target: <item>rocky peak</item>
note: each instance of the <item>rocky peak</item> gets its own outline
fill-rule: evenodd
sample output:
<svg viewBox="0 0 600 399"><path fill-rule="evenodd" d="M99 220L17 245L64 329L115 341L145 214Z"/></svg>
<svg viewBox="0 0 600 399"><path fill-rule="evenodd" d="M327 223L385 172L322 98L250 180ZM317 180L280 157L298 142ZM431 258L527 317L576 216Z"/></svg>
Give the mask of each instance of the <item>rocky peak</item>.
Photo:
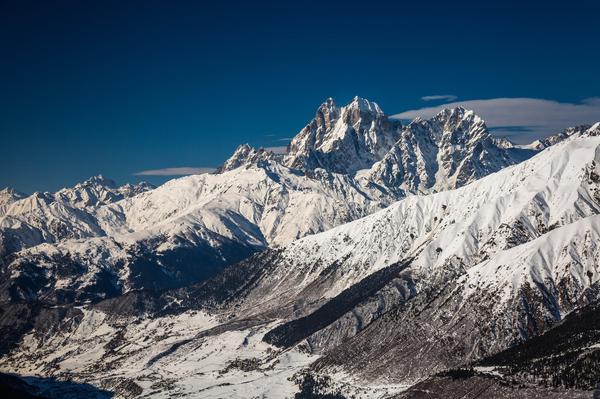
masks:
<svg viewBox="0 0 600 399"><path fill-rule="evenodd" d="M10 205L28 196L15 190L12 188L8 187L0 190L0 217L4 215Z"/></svg>
<svg viewBox="0 0 600 399"><path fill-rule="evenodd" d="M289 154L283 159L287 166L304 170L311 170L320 168L339 173L350 174L360 169L368 168L375 162L380 159L399 137L401 123L394 121L390 121L377 104L356 96L350 103L340 109L336 106L334 101L330 98L318 108L315 118L291 141Z"/></svg>
<svg viewBox="0 0 600 399"><path fill-rule="evenodd" d="M533 142L528 147L532 148L536 150L542 150L565 140L571 137L584 136L595 136L600 135L600 121L594 125L581 125L567 128L560 132L556 134Z"/></svg>
<svg viewBox="0 0 600 399"><path fill-rule="evenodd" d="M340 113L340 109L337 106L334 100L330 97L323 103L319 107L316 112L314 120L317 126L323 127L327 129L331 128L332 126L339 117Z"/></svg>
<svg viewBox="0 0 600 399"><path fill-rule="evenodd" d="M600 135L600 122L595 122L588 130L588 134L592 136L596 136Z"/></svg>
<svg viewBox="0 0 600 399"><path fill-rule="evenodd" d="M458 107L443 110L430 119L416 119L403 129L401 137L383 159L371 168L370 179L377 184L400 195L407 193L424 193L462 186L487 174L492 173L518 161L511 158L508 149L512 147L509 142L502 142L494 139L490 134L483 120L472 111Z"/></svg>
<svg viewBox="0 0 600 399"><path fill-rule="evenodd" d="M79 183L75 186L85 187L94 186L100 186L110 188L117 188L117 186L114 180L104 177L102 174L98 174L100 175L93 176L81 183Z"/></svg>
<svg viewBox="0 0 600 399"><path fill-rule="evenodd" d="M134 184L127 183L123 185L118 188L118 192L123 195L124 198L128 198L144 192L152 190L157 187L144 181Z"/></svg>
<svg viewBox="0 0 600 399"><path fill-rule="evenodd" d="M238 146L234 153L216 172L219 173L235 169L241 166L251 164L256 164L260 161L270 160L278 157L270 150L263 148L258 148L258 149L251 147L248 143Z"/></svg>
<svg viewBox="0 0 600 399"><path fill-rule="evenodd" d="M114 180L107 178L102 175L97 175L90 178L69 188L64 188L53 194L53 199L60 202L69 204L76 207L83 207L104 205L124 199L155 188L154 186L148 183L142 182L135 185L126 185L119 187Z"/></svg>
<svg viewBox="0 0 600 399"><path fill-rule="evenodd" d="M301 166L301 160L306 153L322 144L328 132L332 130L340 115L340 109L332 98L329 98L318 107L315 116L293 139L290 144L290 166L297 167Z"/></svg>
<svg viewBox="0 0 600 399"><path fill-rule="evenodd" d="M435 117L428 121L419 122L429 124L429 129L432 134L432 138L442 146L450 144L465 143L474 139L479 140L486 138L490 135L484 121L471 110L466 110L463 106L450 109L444 109L438 113Z"/></svg>
<svg viewBox="0 0 600 399"><path fill-rule="evenodd" d="M0 201L4 201L2 200L7 199L17 200L26 197L26 194L21 193L10 187L7 187L0 190Z"/></svg>
<svg viewBox="0 0 600 399"><path fill-rule="evenodd" d="M342 108L342 118L347 124L352 125L363 122L369 123L378 117L383 117L384 113L383 112L377 103L369 101L363 98L356 96L349 104Z"/></svg>

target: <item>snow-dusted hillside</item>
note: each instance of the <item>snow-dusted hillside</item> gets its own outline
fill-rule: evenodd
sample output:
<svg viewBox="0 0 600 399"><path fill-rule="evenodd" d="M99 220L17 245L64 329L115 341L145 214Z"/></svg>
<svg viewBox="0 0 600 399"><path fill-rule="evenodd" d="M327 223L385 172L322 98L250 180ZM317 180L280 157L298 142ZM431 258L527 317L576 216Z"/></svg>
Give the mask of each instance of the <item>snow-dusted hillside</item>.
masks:
<svg viewBox="0 0 600 399"><path fill-rule="evenodd" d="M574 309L599 299L600 249L600 137L574 137L549 148L525 162L504 169L458 189L427 195L412 195L365 218L302 239L248 259L203 284L159 294L134 293L84 308L79 315L34 316L36 329L18 333L19 345L0 361L1 370L73 378L117 391L143 393L151 396L194 395L200 387L206 397L256 395L270 397L292 396L294 379L306 382L306 375L326 379L332 390L367 397L387 397L434 373L486 356L548 330ZM7 315L17 312L6 307L1 322L14 323ZM253 168L236 168L229 172L249 171ZM155 190L141 196L152 197Z"/></svg>
<svg viewBox="0 0 600 399"><path fill-rule="evenodd" d="M103 297L136 288L167 288L201 280L226 265L240 260L272 244L289 242L296 238L356 219L384 207L387 203L372 201L345 176L318 172L310 179L276 163L259 167L239 168L216 175L206 174L173 180L156 189L117 203L96 209L91 225L97 228L97 237L38 245L15 254L7 267L8 278L3 283L4 299L58 298L53 291L58 289L72 292L77 299ZM72 266L65 270L65 262Z"/></svg>
<svg viewBox="0 0 600 399"><path fill-rule="evenodd" d="M280 267L260 282L265 286L255 298L263 305L270 300L277 304L282 302L281 292L285 292L286 297L305 297L307 287L314 288L315 282L326 273L331 282L321 288L316 297L332 297L369 275L382 268L408 258L414 258L411 268L417 273L426 273L457 261L466 269L499 252L535 239L554 229L600 213L600 192L598 183L600 154L597 150L600 138L573 140L550 148L530 160L495 173L460 189L422 196L410 196L375 214L317 235L310 236L292 243L279 255Z"/></svg>
<svg viewBox="0 0 600 399"><path fill-rule="evenodd" d="M36 194L17 201L3 200L4 215L0 217L0 254L6 266L1 285L0 299L11 300L44 298L51 301L92 300L138 288L167 288L199 281L228 265L266 248L284 245L301 238L371 214L412 193L426 193L459 187L515 163L532 152L513 148L508 143L491 137L483 121L472 112L460 108L445 111L428 121L418 120L405 127L387 117L375 103L357 97L345 107L339 107L330 99L319 107L315 117L292 141L286 155L241 145L217 173L184 177L170 181L157 189L147 190L146 186L117 186L107 179L98 176L72 188L53 193Z"/></svg>

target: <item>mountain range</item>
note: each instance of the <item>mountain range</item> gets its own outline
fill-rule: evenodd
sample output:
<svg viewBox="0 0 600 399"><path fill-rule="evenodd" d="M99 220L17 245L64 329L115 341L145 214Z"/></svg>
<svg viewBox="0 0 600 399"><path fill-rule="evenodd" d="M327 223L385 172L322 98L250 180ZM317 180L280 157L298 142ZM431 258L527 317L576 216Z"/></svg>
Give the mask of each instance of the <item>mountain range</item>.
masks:
<svg viewBox="0 0 600 399"><path fill-rule="evenodd" d="M340 108L330 98L318 108L315 117L291 142L285 155L241 145L216 173L191 176L173 180L153 190L146 184L118 187L111 181L100 176L56 193L36 193L27 197L8 191L2 196L0 227L0 254L9 278L4 280L0 296L4 300L42 300L55 303L94 301L134 289L166 289L201 281L229 265L267 248L285 245L295 240L371 214L410 194L430 193L459 187L530 156L534 151L515 147L490 135L482 119L464 109L445 110L430 120L416 120L406 126L385 116L377 104L358 98Z"/></svg>
<svg viewBox="0 0 600 399"><path fill-rule="evenodd" d="M135 397L393 397L499 397L589 397L600 379L600 344L594 319L600 294L600 124L576 127L523 147L492 135L481 118L464 108L446 109L430 119L416 119L407 124L387 117L375 103L357 97L341 108L330 98L319 107L314 118L292 140L285 155L243 144L215 173L182 177L155 188L145 184L121 186L100 176L56 193L21 194L9 188L0 192L0 330L6 338L1 348L0 371L53 380L27 380L22 389L31 394L52 397L110 396ZM63 380L88 385L65 390ZM552 351L538 343L553 342ZM571 330L579 338L567 339Z"/></svg>

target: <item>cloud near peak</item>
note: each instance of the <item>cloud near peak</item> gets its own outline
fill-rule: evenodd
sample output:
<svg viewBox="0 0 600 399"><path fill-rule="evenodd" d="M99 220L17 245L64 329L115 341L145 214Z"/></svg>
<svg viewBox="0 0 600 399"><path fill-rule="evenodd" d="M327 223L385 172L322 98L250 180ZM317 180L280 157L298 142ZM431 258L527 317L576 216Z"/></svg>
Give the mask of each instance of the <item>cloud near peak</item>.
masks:
<svg viewBox="0 0 600 399"><path fill-rule="evenodd" d="M482 99L452 102L439 105L406 111L392 116L398 119L412 120L417 117L428 118L432 117L445 108L453 108L459 106L472 110L483 118L490 129L498 136L505 136L518 143L525 143L557 133L568 127L586 124L592 124L600 120L600 98L595 97L585 99L577 103L560 102L551 100L532 98L504 98Z"/></svg>
<svg viewBox="0 0 600 399"><path fill-rule="evenodd" d="M444 94L442 95L433 95L425 96L421 97L421 100L426 101L440 101L438 100L447 101L453 101L459 98L455 95L448 94Z"/></svg>
<svg viewBox="0 0 600 399"><path fill-rule="evenodd" d="M192 175L208 173L215 171L215 168L201 167L174 167L172 168L166 168L150 170L146 170L135 173L133 175L142 176L175 176Z"/></svg>

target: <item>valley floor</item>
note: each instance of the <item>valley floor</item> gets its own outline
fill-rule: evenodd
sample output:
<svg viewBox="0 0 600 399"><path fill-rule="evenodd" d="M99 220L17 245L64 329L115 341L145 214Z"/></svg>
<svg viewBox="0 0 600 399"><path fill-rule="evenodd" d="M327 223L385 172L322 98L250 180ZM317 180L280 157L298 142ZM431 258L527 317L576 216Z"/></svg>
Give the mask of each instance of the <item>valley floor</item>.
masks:
<svg viewBox="0 0 600 399"><path fill-rule="evenodd" d="M205 398L292 397L297 388L291 378L295 373L313 361L316 357L303 353L296 349L278 350L261 341L269 326L255 327L245 330L228 330L227 326L218 326L214 320L201 312L189 312L176 316L135 321L131 324L118 325L105 323L105 315L98 311L86 312L83 320L75 330L53 337L40 348L33 334L24 338L30 350L24 350L2 363L1 371L28 376L41 376L75 380L92 384L125 396L136 396L160 398L177 397L200 397Z"/></svg>

